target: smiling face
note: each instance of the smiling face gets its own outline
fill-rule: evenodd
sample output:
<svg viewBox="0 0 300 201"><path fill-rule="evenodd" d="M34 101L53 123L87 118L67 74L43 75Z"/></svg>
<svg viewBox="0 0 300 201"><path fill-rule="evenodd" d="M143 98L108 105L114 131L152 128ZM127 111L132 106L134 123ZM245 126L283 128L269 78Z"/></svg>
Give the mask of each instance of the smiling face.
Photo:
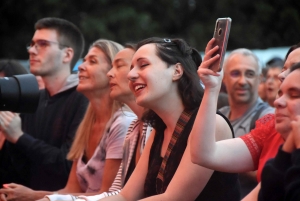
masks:
<svg viewBox="0 0 300 201"><path fill-rule="evenodd" d="M280 87L280 89L278 93L278 97L274 102L274 104L276 108L275 112L276 122L276 129L285 139L291 130L291 126L290 125L291 121L295 119L296 115L300 115L300 79L299 81L300 73L300 69L297 69L289 74L283 82Z"/></svg>
<svg viewBox="0 0 300 201"><path fill-rule="evenodd" d="M127 75L130 70L131 62L133 56L135 52L133 49L129 48L125 48L125 49L118 52L114 59L112 64L112 68L110 70L107 74L107 75L109 79L110 91L110 97L121 102L125 103L130 100L132 100L133 95L129 87Z"/></svg>
<svg viewBox="0 0 300 201"><path fill-rule="evenodd" d="M109 70L110 70L111 66L111 65L108 61L104 53L100 49L96 47L92 47L87 54L84 59L82 64L79 67L79 75L78 73L79 79L79 83L77 87L77 91L84 93L99 90L107 90L109 89L108 78L106 75Z"/></svg>
<svg viewBox="0 0 300 201"><path fill-rule="evenodd" d="M129 84L131 91L135 94L137 104L144 107L152 109L157 106L162 106L171 101L169 97L173 95L172 91L177 91L177 84L173 80L174 66L169 66L157 56L156 52L156 48L155 44L146 44L139 48L135 54L132 60L132 69L128 74Z"/></svg>
<svg viewBox="0 0 300 201"><path fill-rule="evenodd" d="M251 104L257 99L258 95L258 88L260 81L257 63L253 57L249 55L245 55L238 53L231 55L228 59L225 64L224 83L228 92L230 101L232 105L241 104Z"/></svg>

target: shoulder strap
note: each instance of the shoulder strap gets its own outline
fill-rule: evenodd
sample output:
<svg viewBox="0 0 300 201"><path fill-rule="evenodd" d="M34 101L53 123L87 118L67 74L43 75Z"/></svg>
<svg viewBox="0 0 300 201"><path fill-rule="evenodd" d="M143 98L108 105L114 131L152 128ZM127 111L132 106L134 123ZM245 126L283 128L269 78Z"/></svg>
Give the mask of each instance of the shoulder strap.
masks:
<svg viewBox="0 0 300 201"><path fill-rule="evenodd" d="M263 102L263 103L259 105L258 110L257 110L255 115L253 116L251 120L250 127L249 131L250 131L255 128L256 119L257 121L263 111L269 106L267 103Z"/></svg>

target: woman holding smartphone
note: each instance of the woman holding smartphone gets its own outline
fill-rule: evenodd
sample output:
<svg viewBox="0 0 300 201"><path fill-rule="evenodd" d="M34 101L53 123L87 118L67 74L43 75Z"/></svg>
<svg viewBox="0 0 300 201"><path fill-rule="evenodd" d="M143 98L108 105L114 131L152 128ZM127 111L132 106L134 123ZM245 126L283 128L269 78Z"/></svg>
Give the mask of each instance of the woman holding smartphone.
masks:
<svg viewBox="0 0 300 201"><path fill-rule="evenodd" d="M196 165L191 162L188 139L194 121L195 115L201 102L203 91L199 83L199 78L197 74L197 69L201 62L201 58L198 52L181 39L172 39L151 38L138 42L138 48L132 60L131 69L128 75L130 88L136 99L137 104L150 110L143 115L143 120L151 124L154 129L151 133L139 162L131 176L119 195L102 199L105 200L203 200L239 200L239 192L237 175L213 171ZM221 117L223 119L224 127L230 134L217 136L217 140L227 139L232 137L231 129L226 120Z"/></svg>
<svg viewBox="0 0 300 201"><path fill-rule="evenodd" d="M260 183L261 176L261 172L267 160L275 156L279 147L287 138L292 129L290 123L293 117L298 111L294 110L288 113L280 114L281 108L286 108L286 106L275 104L276 109L274 114L267 115L256 121L256 127L247 134L238 138L225 140L218 142L214 141L216 136L227 131L220 129L222 122L218 119L214 113L217 104L218 90L221 84L221 77L209 69L211 64L217 59L212 56L216 49L211 40L206 47L205 59L199 72L201 79L205 85L205 92L202 104L198 112L194 126L191 133L191 157L193 162L202 166L220 171L237 173L257 170L257 179ZM278 76L282 82L288 74L290 69L295 63L300 62L300 44L291 47L287 54L286 59L282 73ZM244 200L256 200L260 186L259 184ZM290 119L290 121L283 121L280 119Z"/></svg>

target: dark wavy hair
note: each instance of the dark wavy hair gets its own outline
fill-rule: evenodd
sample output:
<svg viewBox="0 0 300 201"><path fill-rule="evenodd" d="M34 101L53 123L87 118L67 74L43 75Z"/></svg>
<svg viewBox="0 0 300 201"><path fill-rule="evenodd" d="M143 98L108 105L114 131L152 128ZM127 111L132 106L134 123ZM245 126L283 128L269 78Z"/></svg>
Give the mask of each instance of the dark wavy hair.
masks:
<svg viewBox="0 0 300 201"><path fill-rule="evenodd" d="M182 77L178 81L178 90L183 103L185 109L192 110L199 107L203 96L203 89L200 84L200 80L197 72L198 66L200 66L202 59L198 51L190 46L182 39L177 38L173 39L165 39L156 37L152 37L138 42L137 46L137 50L144 45L149 44L156 44L156 52L157 56L169 66L178 63L182 65L183 69L183 73ZM157 130L160 126L164 126L164 124L160 117L153 111L149 109L144 114L142 120L150 125Z"/></svg>

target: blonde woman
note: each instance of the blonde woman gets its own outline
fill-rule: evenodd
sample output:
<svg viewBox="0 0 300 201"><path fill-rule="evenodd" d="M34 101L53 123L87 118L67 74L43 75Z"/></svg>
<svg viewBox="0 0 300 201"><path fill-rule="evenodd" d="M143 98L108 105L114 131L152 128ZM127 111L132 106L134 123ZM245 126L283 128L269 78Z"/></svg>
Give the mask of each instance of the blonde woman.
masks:
<svg viewBox="0 0 300 201"><path fill-rule="evenodd" d="M84 59L83 63L79 67L79 82L77 90L85 95L89 99L90 103L83 119L78 129L72 146L68 155L68 159L74 161L66 187L58 191L61 195L66 193L77 194L88 193L95 194L107 191L112 184L116 175L122 159L122 147L126 132L131 122L136 116L126 107L121 105L121 103L114 101L110 98L109 80L106 74L111 68L112 61L117 52L124 48L120 45L110 40L98 40L93 43ZM11 193L11 196L18 194L17 200L37 200L52 192L38 191L33 191L25 187L17 186L23 192ZM50 199L53 200L60 199L58 194ZM8 195L9 199L10 192L2 192ZM46 200L50 200L49 198L43 198ZM72 196L69 197L72 201Z"/></svg>

